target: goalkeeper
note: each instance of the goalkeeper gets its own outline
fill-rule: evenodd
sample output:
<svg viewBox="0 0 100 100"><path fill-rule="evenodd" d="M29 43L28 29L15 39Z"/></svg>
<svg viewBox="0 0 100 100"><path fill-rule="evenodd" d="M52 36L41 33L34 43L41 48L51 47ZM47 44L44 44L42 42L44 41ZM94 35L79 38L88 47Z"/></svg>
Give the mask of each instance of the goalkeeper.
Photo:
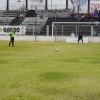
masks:
<svg viewBox="0 0 100 100"><path fill-rule="evenodd" d="M12 42L12 48L14 45L14 36L15 32L14 29L11 29L10 33L10 37L9 48Z"/></svg>
<svg viewBox="0 0 100 100"><path fill-rule="evenodd" d="M84 35L80 29L80 32L78 34L78 44L81 39L83 44L83 35Z"/></svg>

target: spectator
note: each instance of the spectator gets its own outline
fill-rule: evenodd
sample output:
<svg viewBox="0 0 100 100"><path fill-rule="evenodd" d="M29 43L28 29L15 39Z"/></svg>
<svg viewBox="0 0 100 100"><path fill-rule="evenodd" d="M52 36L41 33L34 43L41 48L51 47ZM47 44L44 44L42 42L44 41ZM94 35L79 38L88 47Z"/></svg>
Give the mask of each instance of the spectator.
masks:
<svg viewBox="0 0 100 100"><path fill-rule="evenodd" d="M71 37L75 37L75 34L72 30L71 35Z"/></svg>
<svg viewBox="0 0 100 100"><path fill-rule="evenodd" d="M90 22L94 22L93 17L92 19L91 17Z"/></svg>
<svg viewBox="0 0 100 100"><path fill-rule="evenodd" d="M100 30L98 33L98 36L100 36Z"/></svg>
<svg viewBox="0 0 100 100"><path fill-rule="evenodd" d="M40 19L43 19L43 13L40 14Z"/></svg>
<svg viewBox="0 0 100 100"><path fill-rule="evenodd" d="M78 21L78 16L79 18L78 14L75 15L76 21Z"/></svg>
<svg viewBox="0 0 100 100"><path fill-rule="evenodd" d="M99 9L98 16L98 20L100 23L100 11Z"/></svg>
<svg viewBox="0 0 100 100"><path fill-rule="evenodd" d="M56 12L52 12L52 20L56 20Z"/></svg>
<svg viewBox="0 0 100 100"><path fill-rule="evenodd" d="M20 19L20 14L18 13L17 12L16 19Z"/></svg>
<svg viewBox="0 0 100 100"><path fill-rule="evenodd" d="M97 36L97 33L95 29L93 31L93 36Z"/></svg>
<svg viewBox="0 0 100 100"><path fill-rule="evenodd" d="M23 12L20 16L20 18L22 21L25 17L23 14Z"/></svg>
<svg viewBox="0 0 100 100"><path fill-rule="evenodd" d="M81 19L84 19L85 18L85 14L81 14Z"/></svg>
<svg viewBox="0 0 100 100"><path fill-rule="evenodd" d="M90 22L94 22L93 18L93 14L92 11L89 15L89 20Z"/></svg>
<svg viewBox="0 0 100 100"><path fill-rule="evenodd" d="M97 7L94 11L94 12L98 13Z"/></svg>
<svg viewBox="0 0 100 100"><path fill-rule="evenodd" d="M36 7L35 9L35 17L37 17L37 11L38 11Z"/></svg>
<svg viewBox="0 0 100 100"><path fill-rule="evenodd" d="M74 18L75 14L73 13L71 13L71 18Z"/></svg>
<svg viewBox="0 0 100 100"><path fill-rule="evenodd" d="M81 21L82 17L81 14L78 14L78 21Z"/></svg>
<svg viewBox="0 0 100 100"><path fill-rule="evenodd" d="M93 15L94 21L97 21L97 15L98 17L97 12L98 11L94 11Z"/></svg>

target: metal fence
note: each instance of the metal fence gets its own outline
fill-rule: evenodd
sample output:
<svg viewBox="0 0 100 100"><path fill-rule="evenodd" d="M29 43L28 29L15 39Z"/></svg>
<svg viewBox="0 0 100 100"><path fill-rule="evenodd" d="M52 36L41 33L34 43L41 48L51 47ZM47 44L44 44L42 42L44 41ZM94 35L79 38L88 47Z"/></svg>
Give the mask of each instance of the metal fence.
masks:
<svg viewBox="0 0 100 100"><path fill-rule="evenodd" d="M38 36L40 35L41 36L51 36L55 37L53 36L57 37L61 36L66 37L67 36L71 36L72 31L74 34L74 36L78 36L77 35L81 29L82 31L82 33L86 36L96 37L100 37L100 22L90 22L92 23L88 22L64 22L66 23L62 22L53 22L53 24L51 25L45 25L45 29L43 31L41 30L34 30L34 27L33 29L33 33L31 34L35 35L34 34Z"/></svg>
<svg viewBox="0 0 100 100"><path fill-rule="evenodd" d="M66 23L62 22L53 22L52 25L52 36L71 36L72 30L75 34L76 37L79 31L79 30L83 30L82 31L85 36L100 36L100 22L64 22Z"/></svg>

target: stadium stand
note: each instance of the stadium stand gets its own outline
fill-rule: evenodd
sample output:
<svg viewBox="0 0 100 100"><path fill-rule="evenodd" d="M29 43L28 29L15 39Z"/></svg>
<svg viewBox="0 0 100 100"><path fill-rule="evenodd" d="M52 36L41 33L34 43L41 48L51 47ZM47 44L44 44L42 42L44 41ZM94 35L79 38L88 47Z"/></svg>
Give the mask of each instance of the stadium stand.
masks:
<svg viewBox="0 0 100 100"><path fill-rule="evenodd" d="M18 19L14 18L16 19L13 19L9 25L20 25L22 22L22 20Z"/></svg>
<svg viewBox="0 0 100 100"><path fill-rule="evenodd" d="M87 17L84 18L80 16L78 19L76 17L72 18L71 16L71 12L70 11L62 10L61 11L59 10L50 11L40 10L36 12L35 10L21 11L14 10L14 11L12 10L8 10L10 11L0 11L0 25L25 25L26 27L26 35L31 35L35 34L40 35L47 35L47 27L49 27L48 35L52 35L52 22L80 22L78 21L83 22L89 22L89 18ZM21 20L20 19L16 19L17 12L18 13L25 15L25 19ZM70 34L67 34L68 35L70 35L71 31L70 27L66 29L66 27L63 28L65 28L63 34L64 36L65 34L66 36L66 31ZM52 16L52 12L55 12L56 14L56 18L55 20ZM61 30L62 29L58 28L59 31L57 35L61 35ZM43 18L41 20L40 16L41 12L43 14ZM88 30L88 28L86 27L80 27L83 29ZM91 35L88 33L90 33L90 29L89 32L86 31L87 32L86 35ZM73 31L76 31L74 30L76 29L72 28Z"/></svg>
<svg viewBox="0 0 100 100"><path fill-rule="evenodd" d="M63 22L76 21L76 19L66 18L67 17L63 18L58 17L60 18L57 17L56 20L55 20L50 17L50 19L49 17L46 23L43 27L44 28L40 31L40 35L46 35L46 26L49 26L49 35L53 34L52 33L52 22Z"/></svg>
<svg viewBox="0 0 100 100"><path fill-rule="evenodd" d="M28 35L32 35L33 33L33 31L38 33L39 35L40 33L40 32L46 22L48 18L46 17L45 16L42 20L40 17L25 17L25 18L22 23L22 25L25 25L26 27L26 34ZM34 26L34 31L33 29Z"/></svg>
<svg viewBox="0 0 100 100"><path fill-rule="evenodd" d="M36 17L37 15L36 11L34 10L28 10L26 13L26 17Z"/></svg>
<svg viewBox="0 0 100 100"><path fill-rule="evenodd" d="M0 11L0 25L20 25L22 22L22 20L16 19L17 12L18 13L23 13L25 16L26 12L14 10L7 10L9 11L6 10L4 11Z"/></svg>
<svg viewBox="0 0 100 100"><path fill-rule="evenodd" d="M25 16L26 12L27 11L23 11L13 10L4 10L6 11L2 11L2 13L1 17L16 17L16 14L19 13L23 13Z"/></svg>
<svg viewBox="0 0 100 100"><path fill-rule="evenodd" d="M15 17L0 17L0 25L9 25L14 18Z"/></svg>

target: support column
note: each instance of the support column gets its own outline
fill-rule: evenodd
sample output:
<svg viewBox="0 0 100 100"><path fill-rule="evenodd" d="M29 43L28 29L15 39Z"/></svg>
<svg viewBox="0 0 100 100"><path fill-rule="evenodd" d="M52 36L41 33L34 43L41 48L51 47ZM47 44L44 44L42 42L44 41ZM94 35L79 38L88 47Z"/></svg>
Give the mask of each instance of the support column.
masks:
<svg viewBox="0 0 100 100"><path fill-rule="evenodd" d="M49 36L49 25L47 25L46 35Z"/></svg>
<svg viewBox="0 0 100 100"><path fill-rule="evenodd" d="M68 0L66 0L66 11L68 8Z"/></svg>
<svg viewBox="0 0 100 100"><path fill-rule="evenodd" d="M88 15L90 12L90 0L88 0Z"/></svg>
<svg viewBox="0 0 100 100"><path fill-rule="evenodd" d="M9 10L9 0L7 0L7 6L6 10Z"/></svg>
<svg viewBox="0 0 100 100"><path fill-rule="evenodd" d="M91 37L93 37L93 26L91 24Z"/></svg>
<svg viewBox="0 0 100 100"><path fill-rule="evenodd" d="M28 0L26 0L26 10L28 10Z"/></svg>
<svg viewBox="0 0 100 100"><path fill-rule="evenodd" d="M45 9L47 12L48 8L48 0L45 0Z"/></svg>

